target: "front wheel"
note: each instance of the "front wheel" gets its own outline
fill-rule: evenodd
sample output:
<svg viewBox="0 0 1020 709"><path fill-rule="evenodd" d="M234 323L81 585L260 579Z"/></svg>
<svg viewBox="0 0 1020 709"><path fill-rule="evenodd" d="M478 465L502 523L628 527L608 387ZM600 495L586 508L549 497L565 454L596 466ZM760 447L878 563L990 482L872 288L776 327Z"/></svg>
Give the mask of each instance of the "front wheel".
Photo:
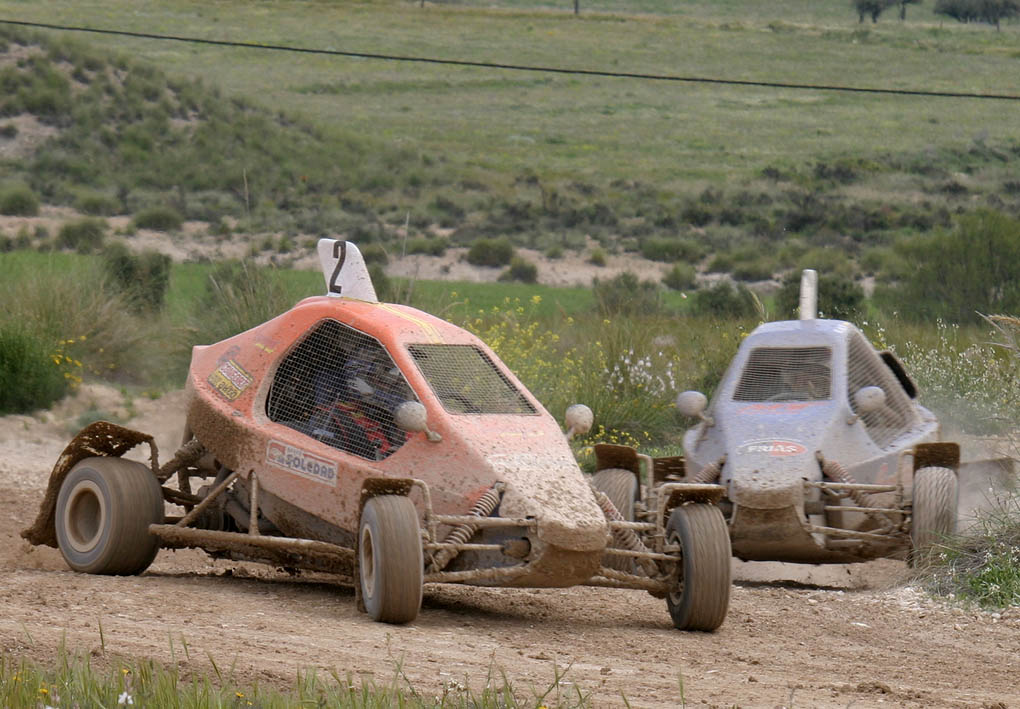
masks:
<svg viewBox="0 0 1020 709"><path fill-rule="evenodd" d="M673 508L666 530L667 544L680 546L679 558L670 577L666 600L675 628L682 630L713 631L721 625L727 613L731 586L731 550L728 530L721 511L713 504L690 504Z"/></svg>
<svg viewBox="0 0 1020 709"><path fill-rule="evenodd" d="M363 508L358 538L358 551L360 587L366 611L373 620L391 623L406 623L415 619L421 606L424 564L417 512L412 502L406 497L398 495L382 495L368 499Z"/></svg>
<svg viewBox="0 0 1020 709"><path fill-rule="evenodd" d="M912 545L911 560L912 565L917 565L930 551L934 545L956 531L958 484L956 473L950 468L931 466L919 469L914 475L912 520L910 533Z"/></svg>
<svg viewBox="0 0 1020 709"><path fill-rule="evenodd" d="M61 485L56 504L55 529L59 548L68 565L76 571L95 574L120 575L138 575L151 564L159 549L159 540L148 532L149 525L163 523L163 499L160 486L152 472L144 464L115 457L94 457L82 460L73 467Z"/></svg>

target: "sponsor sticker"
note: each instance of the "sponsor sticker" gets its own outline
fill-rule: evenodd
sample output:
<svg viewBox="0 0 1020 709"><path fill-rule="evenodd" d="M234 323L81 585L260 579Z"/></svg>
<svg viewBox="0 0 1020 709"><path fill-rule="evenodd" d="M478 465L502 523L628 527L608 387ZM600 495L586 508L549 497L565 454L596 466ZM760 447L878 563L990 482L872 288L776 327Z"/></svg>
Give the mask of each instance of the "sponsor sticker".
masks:
<svg viewBox="0 0 1020 709"><path fill-rule="evenodd" d="M279 441L270 440L267 446L267 462L276 467L309 479L335 486L337 477L337 466L334 462Z"/></svg>
<svg viewBox="0 0 1020 709"><path fill-rule="evenodd" d="M807 448L798 442L787 440L760 440L744 443L741 447L741 452L749 454L766 454L775 457L793 456L802 454L807 452Z"/></svg>
<svg viewBox="0 0 1020 709"><path fill-rule="evenodd" d="M208 377L208 383L213 387L225 398L230 401L237 399L253 382L253 377L248 373L234 360L228 360L221 363L217 369Z"/></svg>

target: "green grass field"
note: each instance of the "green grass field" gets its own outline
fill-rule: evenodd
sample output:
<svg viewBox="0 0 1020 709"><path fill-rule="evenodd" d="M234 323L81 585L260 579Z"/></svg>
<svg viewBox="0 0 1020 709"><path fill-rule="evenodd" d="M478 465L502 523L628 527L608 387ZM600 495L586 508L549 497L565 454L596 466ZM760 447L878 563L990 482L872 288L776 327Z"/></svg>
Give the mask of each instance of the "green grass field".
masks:
<svg viewBox="0 0 1020 709"><path fill-rule="evenodd" d="M835 156L920 152L941 147L968 147L974 140L1001 141L1018 137L1009 103L990 101L882 96L587 77L281 53L83 34L80 40L114 48L155 63L173 75L195 76L271 108L297 113L355 136L409 149L433 162L448 162L461 178L493 172L508 176L530 173L576 181L639 180L664 191L691 188L691 183L749 178L768 165L798 165ZM718 3L604 2L575 18L563 5L508 2L492 7L466 3L419 6L406 2L172 2L38 0L34 2L0 2L0 17L229 40L363 52L588 69L770 81L1020 94L1020 52L1016 51L1017 25L1007 25L998 33L986 26L942 23L927 6L912 8L905 24L890 16L876 25L861 25L846 2Z"/></svg>

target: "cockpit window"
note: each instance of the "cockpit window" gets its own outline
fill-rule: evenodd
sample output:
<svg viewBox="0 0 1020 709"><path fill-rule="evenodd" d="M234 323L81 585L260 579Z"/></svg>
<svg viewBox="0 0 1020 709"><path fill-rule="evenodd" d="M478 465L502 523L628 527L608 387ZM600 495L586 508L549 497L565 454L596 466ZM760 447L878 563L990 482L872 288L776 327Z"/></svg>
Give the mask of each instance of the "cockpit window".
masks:
<svg viewBox="0 0 1020 709"><path fill-rule="evenodd" d="M286 356L276 371L266 403L266 412L269 419L310 436L333 447L369 460L382 460L396 451L407 439L407 434L396 427L394 413L399 404L417 399L384 347L376 339L329 318L321 322Z"/></svg>
<svg viewBox="0 0 1020 709"><path fill-rule="evenodd" d="M407 347L422 374L447 411L459 414L536 414L536 409L495 365L481 349L471 345L415 344Z"/></svg>
<svg viewBox="0 0 1020 709"><path fill-rule="evenodd" d="M762 402L777 401L806 401L827 400L831 398L831 349L827 347L773 348L761 347L751 351L733 398L737 401Z"/></svg>

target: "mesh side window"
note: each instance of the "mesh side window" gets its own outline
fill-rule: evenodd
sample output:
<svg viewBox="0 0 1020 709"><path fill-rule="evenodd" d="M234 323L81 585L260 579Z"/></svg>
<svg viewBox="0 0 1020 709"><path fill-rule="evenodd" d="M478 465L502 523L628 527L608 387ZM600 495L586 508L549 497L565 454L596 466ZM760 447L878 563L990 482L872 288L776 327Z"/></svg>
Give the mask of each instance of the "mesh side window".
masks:
<svg viewBox="0 0 1020 709"><path fill-rule="evenodd" d="M416 398L387 352L377 340L334 320L325 320L311 331L284 359L278 368L267 399L266 413L270 420L289 427L334 447L367 459L378 460L389 456L406 441L408 435L395 426L393 412L399 404Z"/></svg>
<svg viewBox="0 0 1020 709"><path fill-rule="evenodd" d="M481 350L471 345L410 345L408 349L423 375L446 410L452 413L481 414L533 414L537 411Z"/></svg>
<svg viewBox="0 0 1020 709"><path fill-rule="evenodd" d="M876 445L883 448L916 423L916 413L907 394L890 369L859 334L854 334L849 341L848 356L848 395L852 411L859 415L868 434ZM886 403L881 409L866 413L858 412L854 396L862 387L877 386L882 388L886 396Z"/></svg>
<svg viewBox="0 0 1020 709"><path fill-rule="evenodd" d="M831 349L826 347L786 348L762 348L752 350L734 395L734 400L754 402L777 401L804 401L827 400L831 398Z"/></svg>

